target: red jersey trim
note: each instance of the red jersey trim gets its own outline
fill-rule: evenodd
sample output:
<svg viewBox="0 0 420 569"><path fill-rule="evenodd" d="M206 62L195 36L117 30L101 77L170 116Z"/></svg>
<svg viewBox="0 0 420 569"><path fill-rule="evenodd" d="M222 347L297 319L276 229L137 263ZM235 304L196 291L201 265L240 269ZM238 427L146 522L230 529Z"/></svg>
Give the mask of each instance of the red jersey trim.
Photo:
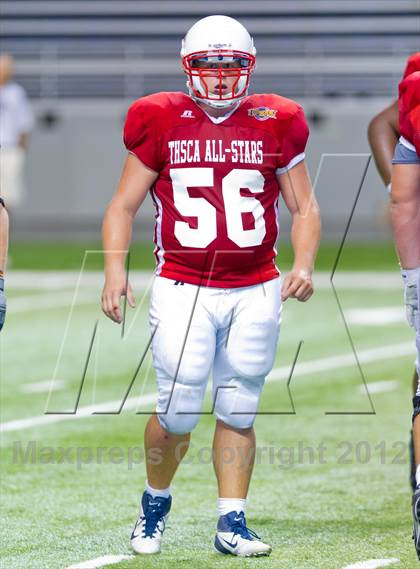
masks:
<svg viewBox="0 0 420 569"><path fill-rule="evenodd" d="M226 288L238 288L260 284L271 280L280 276L281 272L275 265L271 264L271 265L263 269L257 274L251 275L245 274L233 282L226 279L221 280L217 279L206 278L205 276L199 277L192 276L175 270L171 270L164 266L158 275L158 276L184 282L190 284L207 287Z"/></svg>

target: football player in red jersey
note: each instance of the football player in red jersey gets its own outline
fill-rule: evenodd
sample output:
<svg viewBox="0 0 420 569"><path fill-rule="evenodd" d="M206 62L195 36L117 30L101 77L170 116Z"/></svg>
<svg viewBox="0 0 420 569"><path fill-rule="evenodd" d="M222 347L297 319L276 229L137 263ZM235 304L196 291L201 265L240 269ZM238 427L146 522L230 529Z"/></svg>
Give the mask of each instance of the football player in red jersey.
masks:
<svg viewBox="0 0 420 569"><path fill-rule="evenodd" d="M390 189L391 175L391 166L395 148L400 135L398 102L397 98L394 102L375 116L370 122L368 130L368 136L374 159L378 170L385 185ZM408 59L403 76L403 80L413 73L420 71L420 52L412 54ZM417 378L415 384L417 387Z"/></svg>
<svg viewBox="0 0 420 569"><path fill-rule="evenodd" d="M420 375L420 309L419 305L420 291L420 71L409 74L399 85L399 117L401 138L396 148L393 161L391 191L391 214L396 247L400 262L402 275L404 283L404 296L409 324L415 329L416 335L417 358L416 363L417 371ZM420 384L419 382L413 401L413 431L416 471L416 486L413 498L414 539L417 553L420 560Z"/></svg>
<svg viewBox="0 0 420 569"><path fill-rule="evenodd" d="M156 270L150 305L153 362L158 382L157 412L149 419L145 432L147 483L141 502L139 517L130 539L136 553L160 552L162 535L171 505L170 485L179 464L188 449L190 434L199 420L209 374L213 374L213 411L217 418L213 444L213 462L218 484L218 520L214 545L219 553L246 556L268 555L272 549L247 527L245 516L246 499L254 462L256 447L253 425L264 381L274 362L281 319L282 302L291 297L305 302L313 293L312 274L320 236L320 216L304 161L308 130L302 108L294 101L275 95L247 95L248 86L255 63L255 50L251 36L239 22L226 16L211 16L196 22L183 40L181 54L189 92L159 93L139 99L129 108L123 138L129 152L117 191L107 210L102 227L105 256L105 283L102 299L103 311L116 322L121 322L120 297L125 294L131 307L135 302L130 285L126 283L123 252L129 248L133 218L150 190L156 208L155 241ZM293 269L281 280L275 262L278 231L278 200L281 195L292 216ZM161 461L148 460L151 449L159 449Z"/></svg>
<svg viewBox="0 0 420 569"><path fill-rule="evenodd" d="M407 138L400 138L400 134L403 135L404 125L400 128L400 123L398 105L398 98L390 105L373 118L369 125L368 132L368 137L370 145L377 168L385 185L391 191L391 184L392 162L396 147L400 139L401 145L399 148L404 154L409 154L405 157L406 163L410 161L410 143L407 143ZM420 71L420 52L412 54L408 59L403 76L403 81L412 74ZM416 487L416 466L414 456L413 436L411 432L410 439L410 481L413 492ZM419 382L419 376L415 368L412 381L413 395L416 394Z"/></svg>

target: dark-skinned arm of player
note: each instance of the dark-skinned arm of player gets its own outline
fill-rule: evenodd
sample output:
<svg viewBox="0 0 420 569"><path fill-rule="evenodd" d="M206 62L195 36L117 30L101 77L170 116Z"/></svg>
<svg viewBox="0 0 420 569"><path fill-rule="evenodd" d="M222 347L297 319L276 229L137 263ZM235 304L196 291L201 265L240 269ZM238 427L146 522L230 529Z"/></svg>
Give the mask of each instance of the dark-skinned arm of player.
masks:
<svg viewBox="0 0 420 569"><path fill-rule="evenodd" d="M391 216L396 247L400 263L405 286L405 301L407 309L407 317L410 325L414 326L414 315L417 308L417 293L420 269L420 165L414 164L397 164L393 166L391 198Z"/></svg>
<svg viewBox="0 0 420 569"><path fill-rule="evenodd" d="M394 101L391 105L386 108L374 117L369 124L368 129L368 138L371 150L379 173L385 185L389 187L391 180L392 159L394 154L395 147L399 138L398 101Z"/></svg>
<svg viewBox="0 0 420 569"><path fill-rule="evenodd" d="M321 226L320 212L306 167L305 162L301 162L290 170L278 176L281 193L292 218L291 239L294 252L294 262L292 270L285 276L282 287L282 301L290 297L302 301L308 300L313 295L313 287L312 276L320 240Z"/></svg>
<svg viewBox="0 0 420 569"><path fill-rule="evenodd" d="M1 198L0 199L0 331L3 327L6 314L6 298L4 292L4 281L8 249L9 229L9 220L7 211Z"/></svg>
<svg viewBox="0 0 420 569"><path fill-rule="evenodd" d="M135 155L129 154L126 160L117 189L107 208L102 225L102 235L104 258L105 282L101 300L103 312L115 322L121 323L123 319L120 304L120 296L126 296L130 306L135 307L135 299L125 271L125 259L131 240L133 220L158 174L144 165Z"/></svg>

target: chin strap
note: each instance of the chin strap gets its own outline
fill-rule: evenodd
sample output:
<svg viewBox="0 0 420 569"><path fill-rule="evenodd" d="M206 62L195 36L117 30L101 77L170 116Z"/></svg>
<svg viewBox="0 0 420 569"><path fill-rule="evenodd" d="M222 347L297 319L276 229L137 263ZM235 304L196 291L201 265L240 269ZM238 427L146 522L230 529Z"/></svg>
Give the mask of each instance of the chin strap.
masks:
<svg viewBox="0 0 420 569"><path fill-rule="evenodd" d="M190 82L187 80L186 85L188 89L190 97L196 101L204 103L209 106L213 108L220 109L226 109L228 110L238 104L247 96L248 92L244 93L242 97L236 99L224 101L222 100L217 100L209 99L202 97L198 97L194 92L190 86Z"/></svg>

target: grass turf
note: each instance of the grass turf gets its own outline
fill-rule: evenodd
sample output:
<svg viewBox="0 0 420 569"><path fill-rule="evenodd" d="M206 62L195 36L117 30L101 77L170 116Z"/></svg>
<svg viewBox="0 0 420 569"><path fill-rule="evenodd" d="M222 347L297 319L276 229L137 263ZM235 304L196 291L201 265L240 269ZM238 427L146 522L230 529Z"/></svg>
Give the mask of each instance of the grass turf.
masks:
<svg viewBox="0 0 420 569"><path fill-rule="evenodd" d="M100 242L33 242L15 241L11 243L10 253L13 269L40 270L76 270L80 268L86 251L100 251L102 247ZM398 265L393 244L389 242L375 242L371 243L352 241L346 243L340 257L339 267L343 270L397 270ZM150 243L134 242L131 248L130 266L134 269L152 269L154 265L153 247ZM317 259L317 270L331 271L336 259L340 246L336 243L325 243L321 246ZM293 252L289 243L280 241L277 248L279 252L278 263L281 268L290 267L293 260ZM102 255L98 254L93 256L89 261L91 269L102 269Z"/></svg>
<svg viewBox="0 0 420 569"><path fill-rule="evenodd" d="M274 548L271 557L254 561L219 556L212 550L215 522L216 485L208 455L215 419L204 414L192 438L192 447L173 484L174 503L161 555L148 558L138 557L114 565L118 569L192 567L196 568L254 566L277 569L340 569L351 563L374 558L399 558L398 568L410 569L418 566L411 540L410 499L406 445L410 426L410 388L413 358L406 356L374 361L362 365L367 382L397 381L398 389L372 395L376 415L325 415L329 411L369 412L370 406L356 364L295 376L291 384L296 415L260 415L256 422L259 454L249 495L248 522ZM62 569L76 562L111 554L130 554L129 537L137 512L137 504L144 481L144 465L138 453L139 464L128 464L129 448L142 446L143 429L153 405L146 406L138 416L130 409L120 415L96 416L4 433L2 443L2 563L6 569ZM65 382L63 389L52 392L48 410L63 410L74 405L95 320L99 318L99 340L87 372L79 405L118 400L124 393L148 336L146 304L127 318L136 325L122 342L119 328L101 317L97 301L74 307L56 376ZM11 309L5 330L1 336L2 422L44 414L47 393L25 393L23 385L52 377L66 326L71 296L62 304L16 310L25 299L18 292L9 291ZM299 360L307 361L352 352L331 290L320 290L306 306L289 300L285 306L283 327L275 366L291 366L299 340L304 342ZM350 326L357 351L414 340L403 321L380 326ZM376 291L367 286L365 291L340 290L343 309L400 306L401 289ZM261 403L261 412L291 411L285 380L266 383ZM154 378L147 355L131 395L155 391ZM39 449L36 462L23 464L17 455L33 440ZM105 446L101 459L77 466L77 454L87 460ZM212 402L206 400L205 410L209 411Z"/></svg>

